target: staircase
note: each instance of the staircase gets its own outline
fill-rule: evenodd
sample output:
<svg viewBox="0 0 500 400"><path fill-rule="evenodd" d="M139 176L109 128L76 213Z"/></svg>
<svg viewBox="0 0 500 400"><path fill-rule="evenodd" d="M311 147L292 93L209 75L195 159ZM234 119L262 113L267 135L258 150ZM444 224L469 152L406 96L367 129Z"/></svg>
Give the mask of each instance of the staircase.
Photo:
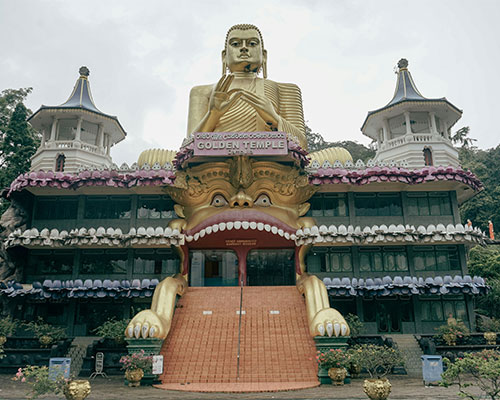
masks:
<svg viewBox="0 0 500 400"><path fill-rule="evenodd" d="M74 338L70 347L66 355L67 358L71 358L71 375L77 377L81 370L83 362L83 357L85 356L87 348L95 340L99 338L95 337L89 337L82 336Z"/></svg>
<svg viewBox="0 0 500 400"><path fill-rule="evenodd" d="M262 287L244 287L241 318L241 338L239 372L238 378L238 342L240 295L240 287L215 287L189 288L187 292L178 302L171 330L163 345L162 352L165 361L161 388L177 390L215 392L269 391L298 389L318 386L315 344L308 330L305 303L295 286Z"/></svg>
<svg viewBox="0 0 500 400"><path fill-rule="evenodd" d="M400 335L395 335L391 336L392 340L396 343L404 359L405 363L405 368L407 372L408 376L416 378L422 378L422 364L421 357L423 354L419 345L413 334L402 334Z"/></svg>

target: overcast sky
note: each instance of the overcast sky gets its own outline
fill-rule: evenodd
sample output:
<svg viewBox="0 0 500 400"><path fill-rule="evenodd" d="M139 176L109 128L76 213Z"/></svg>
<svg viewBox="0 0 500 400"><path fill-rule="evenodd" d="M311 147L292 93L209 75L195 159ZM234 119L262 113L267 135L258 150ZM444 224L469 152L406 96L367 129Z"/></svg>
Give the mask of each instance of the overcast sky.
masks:
<svg viewBox="0 0 500 400"><path fill-rule="evenodd" d="M235 23L252 23L260 27L268 54L268 77L276 81L297 83L302 91L305 118L309 126L330 141L354 140L367 144L371 141L360 133L360 127L368 111L384 106L392 97L396 80L393 68L401 57L409 59L409 69L421 93L429 98L445 97L465 113L453 130L468 125L480 148L496 146L500 141L497 119L500 87L497 70L500 64L500 1L426 1L385 1L255 0L249 1L129 0L108 1L0 0L0 89L34 87L26 105L34 111L42 105L57 105L63 103L72 91L80 66L85 65L90 69L90 81L95 103L101 111L118 117L129 136L111 151L116 164L135 162L141 151L148 148L178 149L186 133L188 97L191 86L217 82L221 73L220 55L227 29Z"/></svg>

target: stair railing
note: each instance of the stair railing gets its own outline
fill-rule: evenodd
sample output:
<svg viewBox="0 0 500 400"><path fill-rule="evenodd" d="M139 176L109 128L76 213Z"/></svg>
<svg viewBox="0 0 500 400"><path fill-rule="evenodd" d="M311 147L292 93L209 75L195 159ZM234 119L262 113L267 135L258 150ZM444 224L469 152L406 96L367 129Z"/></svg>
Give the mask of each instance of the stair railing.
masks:
<svg viewBox="0 0 500 400"><path fill-rule="evenodd" d="M239 316L238 337L237 358L237 380L239 380L240 376L240 355L241 335L241 331L242 311L243 291L243 280L241 280L240 283L240 297Z"/></svg>

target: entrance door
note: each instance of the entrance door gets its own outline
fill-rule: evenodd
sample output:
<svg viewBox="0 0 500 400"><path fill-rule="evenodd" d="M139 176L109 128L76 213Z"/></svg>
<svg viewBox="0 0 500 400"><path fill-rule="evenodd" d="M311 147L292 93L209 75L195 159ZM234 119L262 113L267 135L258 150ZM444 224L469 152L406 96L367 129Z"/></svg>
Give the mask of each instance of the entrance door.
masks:
<svg viewBox="0 0 500 400"><path fill-rule="evenodd" d="M379 333L401 333L402 329L401 328L401 315L396 301L379 301L377 305L377 324Z"/></svg>
<svg viewBox="0 0 500 400"><path fill-rule="evenodd" d="M263 249L261 250L251 250L247 256L247 284L250 286L277 286L282 285L286 286L295 285L295 253L294 249Z"/></svg>
<svg viewBox="0 0 500 400"><path fill-rule="evenodd" d="M189 252L190 262L190 271L189 276L190 282L190 286L238 286L238 259L236 253L231 250L210 250L193 250Z"/></svg>

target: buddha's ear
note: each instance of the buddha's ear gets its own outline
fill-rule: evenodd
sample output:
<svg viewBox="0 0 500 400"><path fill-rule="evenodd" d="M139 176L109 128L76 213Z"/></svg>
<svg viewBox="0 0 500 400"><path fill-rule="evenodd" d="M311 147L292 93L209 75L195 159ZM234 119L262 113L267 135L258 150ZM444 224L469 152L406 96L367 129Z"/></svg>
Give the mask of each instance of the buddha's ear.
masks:
<svg viewBox="0 0 500 400"><path fill-rule="evenodd" d="M185 218L184 209L184 207L178 204L175 204L174 206L174 210L178 217L183 218Z"/></svg>
<svg viewBox="0 0 500 400"><path fill-rule="evenodd" d="M267 50L263 49L263 63L262 67L263 73L263 78L266 79L267 77Z"/></svg>
<svg viewBox="0 0 500 400"><path fill-rule="evenodd" d="M310 207L310 203L302 203L304 204L300 204L298 207L299 216L303 216L308 212Z"/></svg>
<svg viewBox="0 0 500 400"><path fill-rule="evenodd" d="M226 50L222 50L221 54L222 62L222 76L225 76L227 71L226 54Z"/></svg>

